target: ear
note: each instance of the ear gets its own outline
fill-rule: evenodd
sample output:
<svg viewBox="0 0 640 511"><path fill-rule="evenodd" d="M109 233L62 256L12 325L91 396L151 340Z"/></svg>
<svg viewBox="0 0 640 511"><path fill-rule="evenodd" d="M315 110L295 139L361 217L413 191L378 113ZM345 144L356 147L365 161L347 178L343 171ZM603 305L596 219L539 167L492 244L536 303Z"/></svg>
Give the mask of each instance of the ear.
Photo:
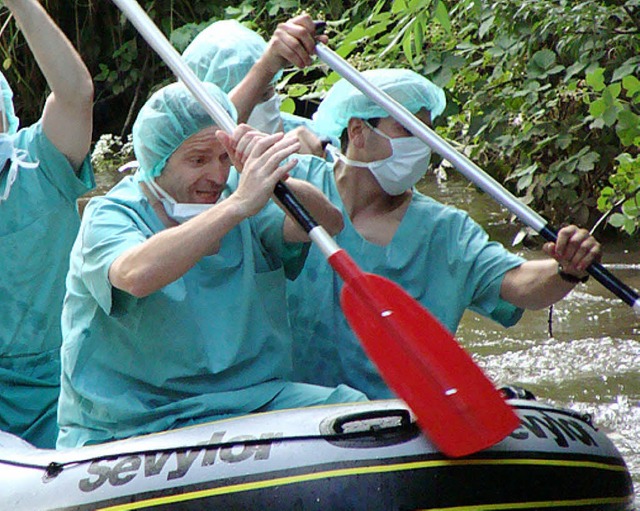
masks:
<svg viewBox="0 0 640 511"><path fill-rule="evenodd" d="M363 119L353 117L349 120L347 128L348 132L349 142L349 146L353 146L355 148L361 149L364 145L366 141L366 137L365 136L368 132L366 125Z"/></svg>

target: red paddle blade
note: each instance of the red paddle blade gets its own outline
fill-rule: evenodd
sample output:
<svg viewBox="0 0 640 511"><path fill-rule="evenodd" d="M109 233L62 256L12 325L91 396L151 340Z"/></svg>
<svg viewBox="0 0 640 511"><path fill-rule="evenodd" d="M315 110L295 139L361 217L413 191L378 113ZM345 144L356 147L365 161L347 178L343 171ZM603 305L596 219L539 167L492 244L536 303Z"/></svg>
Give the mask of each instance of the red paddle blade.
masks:
<svg viewBox="0 0 640 511"><path fill-rule="evenodd" d="M397 285L385 278L351 269L341 294L342 308L350 324L387 383L412 409L422 429L442 452L453 457L468 455L491 446L505 438L519 425L519 419L492 383L463 348L456 341L450 332L429 312Z"/></svg>

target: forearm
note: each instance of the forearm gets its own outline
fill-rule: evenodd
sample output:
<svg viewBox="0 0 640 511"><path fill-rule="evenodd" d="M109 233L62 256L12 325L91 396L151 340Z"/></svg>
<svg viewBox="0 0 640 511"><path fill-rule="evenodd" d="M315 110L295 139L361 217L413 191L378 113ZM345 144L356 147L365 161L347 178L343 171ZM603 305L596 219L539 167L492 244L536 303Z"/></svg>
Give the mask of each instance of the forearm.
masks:
<svg viewBox="0 0 640 511"><path fill-rule="evenodd" d="M92 97L93 92L92 78L82 60L68 39L51 18L39 2L35 0L5 0L5 5L11 10L49 86L53 93L59 101L71 104L82 98Z"/></svg>
<svg viewBox="0 0 640 511"><path fill-rule="evenodd" d="M223 237L248 215L232 197L214 206L209 210L178 226L166 229L156 234L141 244L126 251L116 259L109 269L109 280L113 286L137 297L148 296L181 277L191 269L201 259L216 252Z"/></svg>
<svg viewBox="0 0 640 511"><path fill-rule="evenodd" d="M250 70L240 83L229 93L229 97L236 108L238 116L238 123L242 123L246 122L255 106L261 101L279 69L275 63L271 62L268 57L263 56Z"/></svg>
<svg viewBox="0 0 640 511"><path fill-rule="evenodd" d="M79 55L65 36L38 2L34 0L8 0L4 3L10 8L16 19L51 90L42 115L42 124L44 132L53 145L69 160L76 172L88 154L91 145L93 104L93 84L91 76Z"/></svg>
<svg viewBox="0 0 640 511"><path fill-rule="evenodd" d="M557 274L558 262L552 259L528 261L520 266L507 272L504 277L501 288L501 298L521 308L534 310L544 308L549 306L566 296L576 285L565 281Z"/></svg>
<svg viewBox="0 0 640 511"><path fill-rule="evenodd" d="M343 216L339 209L334 206L316 187L305 181L293 178L288 178L285 183L299 201L316 221L325 228L329 234L334 235L340 232L344 226ZM306 233L292 217L288 216L285 220L284 236L286 241L291 242L301 242L310 241Z"/></svg>

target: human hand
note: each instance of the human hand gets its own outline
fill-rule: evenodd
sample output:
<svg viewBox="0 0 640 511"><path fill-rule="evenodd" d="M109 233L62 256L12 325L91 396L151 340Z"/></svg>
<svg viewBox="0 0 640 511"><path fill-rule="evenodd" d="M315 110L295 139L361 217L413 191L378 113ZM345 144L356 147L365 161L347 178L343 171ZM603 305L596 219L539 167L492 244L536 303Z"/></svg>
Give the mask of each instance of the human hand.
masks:
<svg viewBox="0 0 640 511"><path fill-rule="evenodd" d="M269 135L256 130L245 124L241 124L234 131L232 135L222 132L217 133L218 140L223 144L236 168L241 174L237 190L233 194L243 207L246 216L254 215L264 206L271 196L277 182L288 178L288 173L297 163L297 159L293 158L286 162L283 161L300 150L300 143L294 138L285 138L282 133L278 133Z"/></svg>
<svg viewBox="0 0 640 511"><path fill-rule="evenodd" d="M312 64L312 56L315 52L315 45L317 41L327 43L329 38L325 35L317 35L315 23L309 14L304 13L278 25L271 38L264 56L271 64L274 74L289 63L301 69Z"/></svg>
<svg viewBox="0 0 640 511"><path fill-rule="evenodd" d="M284 134L288 137L296 138L300 144L300 149L298 152L301 154L309 154L324 158L325 156L325 147L326 143L304 126L300 126Z"/></svg>
<svg viewBox="0 0 640 511"><path fill-rule="evenodd" d="M574 225L569 225L559 230L557 237L557 241L545 243L542 250L548 255L558 261L562 268L562 271L576 277L581 278L587 275L586 270L592 263L600 261L602 256L602 248L600 243L585 229L581 229Z"/></svg>

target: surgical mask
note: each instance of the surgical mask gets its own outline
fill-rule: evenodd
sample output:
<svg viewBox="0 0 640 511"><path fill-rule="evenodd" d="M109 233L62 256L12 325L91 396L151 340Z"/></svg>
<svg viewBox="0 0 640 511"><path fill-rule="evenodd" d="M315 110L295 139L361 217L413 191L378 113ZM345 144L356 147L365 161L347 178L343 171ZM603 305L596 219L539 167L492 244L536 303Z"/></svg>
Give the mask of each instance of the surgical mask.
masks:
<svg viewBox="0 0 640 511"><path fill-rule="evenodd" d="M271 98L255 106L248 119L247 124L264 133L273 134L282 131L282 123L280 110L281 100L277 94L274 94Z"/></svg>
<svg viewBox="0 0 640 511"><path fill-rule="evenodd" d="M431 148L415 136L393 138L366 123L372 130L390 142L393 153L388 158L371 162L363 162L349 159L334 148L334 154L345 163L354 166L365 167L369 169L383 190L388 194L394 196L400 195L414 186L426 173L430 160Z"/></svg>
<svg viewBox="0 0 640 511"><path fill-rule="evenodd" d="M6 168L7 177L4 189L0 194L0 202L5 201L8 197L12 187L17 177L19 168L34 169L38 167L39 163L27 161L28 155L27 151L20 149L16 149L13 145L13 137L4 133L0 135L0 176L4 173ZM8 161L11 164L7 165Z"/></svg>
<svg viewBox="0 0 640 511"><path fill-rule="evenodd" d="M215 205L212 203L179 203L157 184L154 179L145 182L151 192L162 204L168 216L179 223L183 223L192 218L208 210Z"/></svg>

